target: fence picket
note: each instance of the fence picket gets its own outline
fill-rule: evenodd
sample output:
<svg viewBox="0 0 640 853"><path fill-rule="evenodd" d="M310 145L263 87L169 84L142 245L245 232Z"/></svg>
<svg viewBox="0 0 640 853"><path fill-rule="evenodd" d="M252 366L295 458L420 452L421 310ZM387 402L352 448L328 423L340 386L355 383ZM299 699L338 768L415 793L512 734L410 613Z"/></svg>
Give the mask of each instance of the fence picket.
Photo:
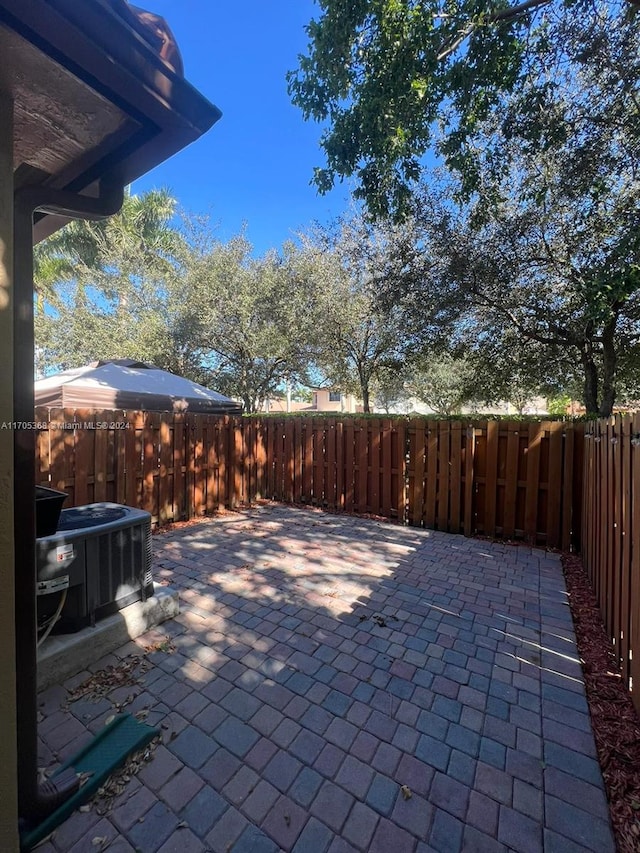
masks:
<svg viewBox="0 0 640 853"><path fill-rule="evenodd" d="M519 468L519 454L521 425L510 421L507 425L507 434L504 479L504 504L502 530L502 535L509 539L515 535L516 523L516 510L518 498Z"/></svg>
<svg viewBox="0 0 640 853"><path fill-rule="evenodd" d="M313 480L314 432L312 420L305 419L303 427L304 454L303 469L303 482L302 501L305 503L313 503Z"/></svg>
<svg viewBox="0 0 640 853"><path fill-rule="evenodd" d="M458 421L451 423L450 446L450 464L451 468L450 481L450 515L449 530L453 533L461 533L462 497L462 481L463 477L462 464L462 424Z"/></svg>
<svg viewBox="0 0 640 853"><path fill-rule="evenodd" d="M469 537L475 532L476 526L474 512L474 498L475 486L474 482L475 458L475 429L473 424L469 424L466 429L465 452L464 516L464 534Z"/></svg>
<svg viewBox="0 0 640 853"><path fill-rule="evenodd" d="M561 501L563 485L562 479L563 429L564 425L558 421L547 424L549 449L548 456L547 491L547 509L546 530L547 534L546 541L547 547L556 548L561 545Z"/></svg>
<svg viewBox="0 0 640 853"><path fill-rule="evenodd" d="M356 433L356 455L358 467L357 490L357 511L360 513L366 513L368 506L367 498L368 490L368 455L369 451L368 430L368 421L362 418L357 420Z"/></svg>
<svg viewBox="0 0 640 853"><path fill-rule="evenodd" d="M437 456L438 462L437 493L437 529L444 531L448 531L449 511L450 471L450 422L441 420L438 424L438 452Z"/></svg>
<svg viewBox="0 0 640 853"><path fill-rule="evenodd" d="M612 620L612 630L614 641L614 650L619 664L622 663L621 641L622 633L621 621L622 617L622 516L622 448L621 439L622 425L620 419L616 418L611 428L610 447L612 457L613 477L613 486L612 505L613 509L612 542L613 557L612 562L612 601L613 605Z"/></svg>
<svg viewBox="0 0 640 853"><path fill-rule="evenodd" d="M89 490L89 480L91 472L91 449L92 433L84 427L85 423L90 422L94 416L90 411L84 409L75 411L77 426L75 441L74 490L74 502L77 507L90 503Z"/></svg>
<svg viewBox="0 0 640 853"><path fill-rule="evenodd" d="M412 470L414 475L412 498L413 503L412 518L414 526L422 526L424 522L425 492L425 469L426 439L424 422L416 420L412 422L410 454L410 466L413 460Z"/></svg>
<svg viewBox="0 0 640 853"><path fill-rule="evenodd" d="M496 530L496 520L498 476L499 430L499 425L497 421L489 420L486 427L486 465L485 488L485 510L484 533L489 536L495 536Z"/></svg>
<svg viewBox="0 0 640 853"><path fill-rule="evenodd" d="M171 427L173 420L172 415L164 413L160 415L159 432L159 458L158 481L158 520L161 525L173 520L171 486L169 473L171 468L172 448L172 432Z"/></svg>
<svg viewBox="0 0 640 853"><path fill-rule="evenodd" d="M282 464L283 475L282 500L290 503L294 503L294 456L293 452L294 444L294 425L292 419L288 418L283 421L283 466Z"/></svg>
<svg viewBox="0 0 640 853"><path fill-rule="evenodd" d="M631 448L631 464L632 468L631 485L631 531L635 532L631 546L630 594L630 673L631 685L635 688L631 695L637 711L640 712L640 642L640 528L640 445L636 443L640 435L640 414L636 413L633 417Z"/></svg>
<svg viewBox="0 0 640 853"><path fill-rule="evenodd" d="M426 497L424 514L425 526L431 528L435 528L438 478L438 423L434 422L427 430L426 473Z"/></svg>
<svg viewBox="0 0 640 853"><path fill-rule="evenodd" d="M345 509L345 481L344 458L344 426L342 420L337 420L335 426L336 456L336 509L342 511Z"/></svg>
<svg viewBox="0 0 640 853"><path fill-rule="evenodd" d="M562 473L562 521L561 548L565 551L570 551L572 540L572 519L574 508L573 482L574 476L574 446L575 430L566 428L564 432L563 464ZM582 513L582 505L577 510Z"/></svg>
<svg viewBox="0 0 640 853"><path fill-rule="evenodd" d="M354 424L353 419L349 419L344 426L344 478L345 500L344 507L347 512L352 512L354 508L355 496L355 445Z"/></svg>
<svg viewBox="0 0 640 853"><path fill-rule="evenodd" d="M370 469L369 492L369 511L377 515L381 513L381 507L380 503L381 493L380 487L381 473L381 432L380 421L372 418L369 422L370 450Z"/></svg>
<svg viewBox="0 0 640 853"><path fill-rule="evenodd" d="M539 482L540 452L540 446L542 438L542 424L530 423L528 432L529 438L527 449L527 473L524 522L524 533L526 541L535 544L537 540L538 524Z"/></svg>
<svg viewBox="0 0 640 853"><path fill-rule="evenodd" d="M395 461L394 467L395 485L395 507L397 520L403 523L408 523L408 483L406 459L407 451L407 429L404 421L399 421L396 426L394 432L395 441L393 457Z"/></svg>
<svg viewBox="0 0 640 853"><path fill-rule="evenodd" d="M293 467L294 490L293 501L300 504L303 500L303 450L304 446L302 433L303 429L303 420L299 417L293 421L294 436L293 441L294 452Z"/></svg>
<svg viewBox="0 0 640 853"><path fill-rule="evenodd" d="M325 500L325 504L329 509L334 510L337 505L337 486L336 469L337 463L336 440L336 424L334 418L328 418L325 424Z"/></svg>
<svg viewBox="0 0 640 853"><path fill-rule="evenodd" d="M382 419L380 427L381 471L380 475L381 485L380 492L381 496L380 501L380 513L385 517L391 518L392 475L393 468L392 451L392 439L391 422L387 419Z"/></svg>
<svg viewBox="0 0 640 853"><path fill-rule="evenodd" d="M630 626L631 562L632 533L631 524L631 455L632 451L631 438L631 419L627 417L622 420L621 453L622 481L621 486L621 536L622 540L621 561L621 657L622 676L625 684L629 688L630 644Z"/></svg>

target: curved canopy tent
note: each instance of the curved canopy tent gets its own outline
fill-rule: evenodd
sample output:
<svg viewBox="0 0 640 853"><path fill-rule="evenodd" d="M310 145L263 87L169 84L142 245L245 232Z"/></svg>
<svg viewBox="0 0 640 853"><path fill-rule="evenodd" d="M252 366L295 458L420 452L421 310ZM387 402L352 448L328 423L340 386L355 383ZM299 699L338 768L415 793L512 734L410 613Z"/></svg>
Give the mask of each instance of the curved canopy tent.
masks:
<svg viewBox="0 0 640 853"><path fill-rule="evenodd" d="M95 361L83 367L68 370L35 382L35 405L60 408L81 408L112 409L219 414L242 414L242 405L236 401L192 381L146 363L129 359Z"/></svg>

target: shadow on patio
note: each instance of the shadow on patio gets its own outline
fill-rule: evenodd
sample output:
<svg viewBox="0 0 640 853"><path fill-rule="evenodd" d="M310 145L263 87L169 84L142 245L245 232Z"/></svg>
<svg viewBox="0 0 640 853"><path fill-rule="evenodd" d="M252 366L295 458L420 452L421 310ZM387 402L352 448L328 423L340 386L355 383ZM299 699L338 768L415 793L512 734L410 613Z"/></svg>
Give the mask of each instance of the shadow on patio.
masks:
<svg viewBox="0 0 640 853"><path fill-rule="evenodd" d="M540 550L481 541L307 509L269 505L175 529L154 538L154 578L180 589L182 614L92 667L95 673L111 663L124 676L101 693L73 693L92 674L86 672L41 694L41 763L46 766L71 754L122 705L162 729L162 741L153 756L102 811L96 805L72 816L43 848L52 851L202 851L336 853L353 849L378 853L413 851L614 851L607 806L594 745L559 558Z"/></svg>

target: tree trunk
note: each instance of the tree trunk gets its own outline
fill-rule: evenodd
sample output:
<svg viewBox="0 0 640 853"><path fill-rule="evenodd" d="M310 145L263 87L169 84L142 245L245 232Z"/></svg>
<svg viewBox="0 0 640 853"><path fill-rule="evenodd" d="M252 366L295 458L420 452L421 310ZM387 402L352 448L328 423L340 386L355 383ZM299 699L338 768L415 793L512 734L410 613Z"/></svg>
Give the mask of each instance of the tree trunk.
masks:
<svg viewBox="0 0 640 853"><path fill-rule="evenodd" d="M591 345L589 341L584 347L581 353L581 358L584 374L584 388L583 401L588 415L598 415L598 382L597 367L593 358Z"/></svg>
<svg viewBox="0 0 640 853"><path fill-rule="evenodd" d="M606 325L603 330L603 359L602 382L602 394L599 411L600 417L609 417L612 412L615 399L615 381L617 362L617 354L615 348L615 330L617 322L617 315L614 315Z"/></svg>
<svg viewBox="0 0 640 853"><path fill-rule="evenodd" d="M361 387L363 402L363 409L364 413L370 413L370 397L368 385L364 384Z"/></svg>

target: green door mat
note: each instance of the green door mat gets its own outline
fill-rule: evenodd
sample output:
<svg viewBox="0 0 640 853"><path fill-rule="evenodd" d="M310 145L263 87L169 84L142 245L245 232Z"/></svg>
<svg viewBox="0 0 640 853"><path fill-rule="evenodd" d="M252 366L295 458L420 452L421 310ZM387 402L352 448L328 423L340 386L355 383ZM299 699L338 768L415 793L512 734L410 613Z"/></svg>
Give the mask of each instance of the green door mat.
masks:
<svg viewBox="0 0 640 853"><path fill-rule="evenodd" d="M129 714L125 713L116 716L92 741L53 773L52 779L71 767L77 774L91 774L82 786L36 827L25 832L21 837L21 850L27 851L48 835L77 808L93 796L109 776L113 772L124 763L129 754L143 747L159 734L159 730L142 723Z"/></svg>

